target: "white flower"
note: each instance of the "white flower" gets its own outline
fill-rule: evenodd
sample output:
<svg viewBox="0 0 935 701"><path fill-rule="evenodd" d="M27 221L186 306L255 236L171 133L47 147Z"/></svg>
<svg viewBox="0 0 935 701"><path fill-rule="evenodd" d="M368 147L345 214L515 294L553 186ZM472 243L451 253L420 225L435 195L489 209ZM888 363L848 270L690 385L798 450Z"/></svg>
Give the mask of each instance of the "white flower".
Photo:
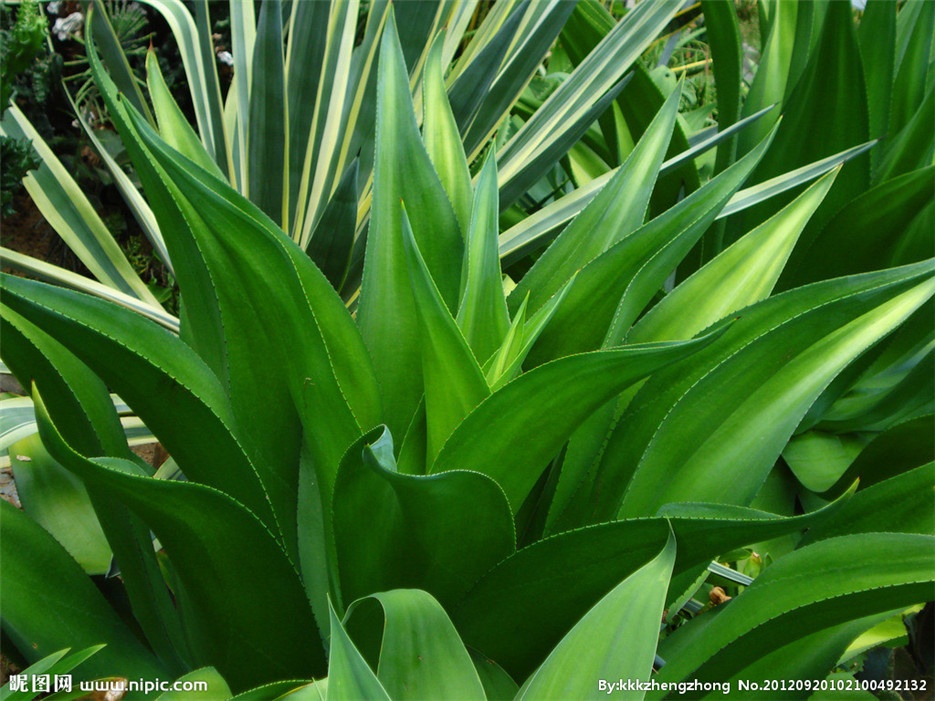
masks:
<svg viewBox="0 0 935 701"><path fill-rule="evenodd" d="M221 51L217 53L217 60L221 63L228 66L233 66L233 58L231 53L227 51Z"/></svg>
<svg viewBox="0 0 935 701"><path fill-rule="evenodd" d="M56 19L52 29L60 41L65 41L69 36L78 34L83 25L84 19L84 15L80 12L74 12L66 17Z"/></svg>

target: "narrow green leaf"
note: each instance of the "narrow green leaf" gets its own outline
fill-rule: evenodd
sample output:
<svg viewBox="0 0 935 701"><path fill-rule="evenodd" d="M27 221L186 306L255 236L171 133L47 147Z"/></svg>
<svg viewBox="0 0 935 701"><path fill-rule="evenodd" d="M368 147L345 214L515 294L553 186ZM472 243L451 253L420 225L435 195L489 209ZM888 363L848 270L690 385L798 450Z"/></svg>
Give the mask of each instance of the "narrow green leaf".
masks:
<svg viewBox="0 0 935 701"><path fill-rule="evenodd" d="M312 259L336 290L340 289L346 278L351 260L356 230L358 201L359 160L356 158L341 178L336 189L312 235L306 250Z"/></svg>
<svg viewBox="0 0 935 701"><path fill-rule="evenodd" d="M374 363L377 378L380 383L389 427L393 435L403 435L422 395L418 321L406 264L400 202L404 201L415 239L433 280L449 310L455 310L460 286L463 244L455 215L421 140L413 111L407 72L392 15L380 51L374 180L374 195L358 314L358 323Z"/></svg>
<svg viewBox="0 0 935 701"><path fill-rule="evenodd" d="M567 297L531 352L529 362L534 364L573 353L619 343L630 326L679 262L689 251L761 158L769 144L769 138L753 151L700 189L613 246L585 266L578 275Z"/></svg>
<svg viewBox="0 0 935 701"><path fill-rule="evenodd" d="M679 285L637 323L627 336L628 342L644 342L690 338L718 320L744 307L764 299L770 295L801 232L830 189L839 170L835 170L819 180L785 208L742 238L693 275Z"/></svg>
<svg viewBox="0 0 935 701"><path fill-rule="evenodd" d="M744 670L770 651L816 632L851 620L908 606L926 599L931 588L932 537L895 534L863 534L825 540L786 556L763 572L756 581L705 625L701 616L696 624L683 626L660 645L660 654L668 663L658 674L658 681L674 682L689 678L705 681L724 681L744 677ZM649 693L648 698L662 698L664 691ZM784 671L780 665L773 671L783 679ZM887 561L887 567L880 568L879 561Z"/></svg>
<svg viewBox="0 0 935 701"><path fill-rule="evenodd" d="M161 137L182 154L219 178L223 177L220 169L205 149L198 137L188 122L165 83L155 52L151 49L147 53L146 64L148 89L152 99Z"/></svg>
<svg viewBox="0 0 935 701"><path fill-rule="evenodd" d="M375 429L350 448L339 470L330 506L333 517L332 531L336 549L341 594L346 602L375 591L414 587L425 589L443 602L456 601L475 580L515 550L515 539L510 511L502 491L494 481L484 475L461 470L428 476L399 474L392 456L392 439L385 429ZM474 527L475 523L484 523L484 528Z"/></svg>
<svg viewBox="0 0 935 701"><path fill-rule="evenodd" d="M528 292L530 311L536 311L582 268L608 249L628 236L643 224L657 174L670 140L679 102L680 91L676 89L662 108L628 159L596 197L589 204L565 229L536 262L510 295L510 306L514 312Z"/></svg>
<svg viewBox="0 0 935 701"><path fill-rule="evenodd" d="M480 173L474 195L474 204L467 233L467 244L462 277L463 290L457 316L458 323L479 362L484 362L500 347L506 336L510 324L505 299L497 246L499 211L495 154L492 149Z"/></svg>
<svg viewBox="0 0 935 701"><path fill-rule="evenodd" d="M892 103L888 128L891 133L898 133L908 124L918 105L922 103L926 91L927 77L932 65L932 36L935 31L935 9L929 3L920 2L917 8L904 8L900 14L899 28L903 41L899 48L900 52L892 89ZM911 24L907 21L911 18Z"/></svg>
<svg viewBox="0 0 935 701"><path fill-rule="evenodd" d="M404 207L403 209L402 234L410 280L421 331L422 373L425 390L425 403L427 434L426 460L430 465L452 432L471 411L490 394L485 378L468 344L445 305L437 288L433 283L424 260L414 239Z"/></svg>
<svg viewBox="0 0 935 701"><path fill-rule="evenodd" d="M155 122L140 88L137 79L132 70L119 38L108 15L107 6L101 3L96 3L89 8L88 15L88 23L93 33L95 42L100 49L104 63L107 65L119 88L127 97L133 105L147 120L151 125Z"/></svg>
<svg viewBox="0 0 935 701"><path fill-rule="evenodd" d="M628 408L605 456L605 464L617 476L601 476L606 495L626 487L620 515L650 514L662 504L691 498L726 503L749 504L803 415L832 379L860 354L889 333L935 293L931 262L820 283L775 296L744 311L719 340L694 360L655 374ZM667 437L677 427L678 441Z"/></svg>
<svg viewBox="0 0 935 701"><path fill-rule="evenodd" d="M43 162L39 168L27 174L23 183L39 210L69 247L87 267L97 280L157 308L161 308L151 292L135 272L117 243L75 180L18 108L11 104L0 126L0 134L14 138L28 138Z"/></svg>
<svg viewBox="0 0 935 701"><path fill-rule="evenodd" d="M594 680L633 680L648 681L653 665L660 621L666 601L666 594L676 555L675 537L670 533L666 546L656 557L624 580L589 610L555 648L527 682L517 698L527 700L572 697L589 700L606 698L609 691ZM624 698L643 699L643 693L624 694Z"/></svg>
<svg viewBox="0 0 935 701"><path fill-rule="evenodd" d="M250 86L249 121L247 127L247 169L249 198L279 225L285 228L289 223L288 198L289 186L287 124L288 108L285 95L285 74L283 50L283 24L281 0L263 0L256 31L257 38L253 53L252 81Z"/></svg>
<svg viewBox="0 0 935 701"><path fill-rule="evenodd" d="M743 78L743 44L735 4L709 0L701 0L706 30L706 38L712 54L714 76L717 92L718 132L722 132L737 121L741 113L741 89ZM715 173L720 172L734 162L737 148L737 137L733 137L718 147ZM756 110L748 109L748 116Z"/></svg>
<svg viewBox="0 0 935 701"><path fill-rule="evenodd" d="M429 52L423 79L423 100L424 104L423 135L426 150L449 198L465 238L471 224L472 198L471 177L458 130L445 88L442 60L445 34L441 33L436 38Z"/></svg>

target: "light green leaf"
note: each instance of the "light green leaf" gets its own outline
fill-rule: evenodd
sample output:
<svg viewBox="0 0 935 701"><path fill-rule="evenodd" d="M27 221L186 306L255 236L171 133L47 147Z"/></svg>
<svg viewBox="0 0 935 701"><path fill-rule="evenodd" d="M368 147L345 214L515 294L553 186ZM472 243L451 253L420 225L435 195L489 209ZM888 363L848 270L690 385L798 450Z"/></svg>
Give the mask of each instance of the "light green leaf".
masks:
<svg viewBox="0 0 935 701"><path fill-rule="evenodd" d="M666 594L676 555L675 537L670 533L666 546L656 557L624 580L596 604L565 636L526 683L518 696L518 701L570 697L593 700L606 698L609 689L600 687L599 680L615 682L620 679L648 681L652 669L661 618L666 601ZM643 699L643 692L623 693L622 698L638 700Z"/></svg>
<svg viewBox="0 0 935 701"><path fill-rule="evenodd" d="M458 130L446 92L443 74L442 53L444 46L445 34L441 33L436 38L429 52L423 79L423 100L424 104L423 137L426 149L451 203L465 239L471 223L472 199L471 177Z"/></svg>
<svg viewBox="0 0 935 701"><path fill-rule="evenodd" d="M360 641L371 640L379 646L378 680L395 701L418 700L430 701L450 697L454 693L461 699L483 701L486 697L475 667L456 630L441 605L428 592L412 589L395 589L357 600L348 607L344 620L353 637L358 631ZM360 619L360 625L355 626L356 619Z"/></svg>
<svg viewBox="0 0 935 701"><path fill-rule="evenodd" d="M375 701L392 701L388 693L349 637L333 608L329 608L331 637L329 662L328 666L329 672L327 694L328 701L357 701L364 699Z"/></svg>
<svg viewBox="0 0 935 701"><path fill-rule="evenodd" d="M481 171L474 196L474 205L467 236L467 244L462 277L463 290L457 316L458 323L479 362L484 362L500 347L506 336L510 324L505 300L497 246L498 221L499 213L495 152L491 150Z"/></svg>
<svg viewBox="0 0 935 701"><path fill-rule="evenodd" d="M452 432L471 411L490 394L485 378L468 344L445 305L437 288L433 283L426 265L414 239L404 207L402 214L402 233L407 265L421 331L422 373L425 390L425 404L427 432L426 460L430 465Z"/></svg>
<svg viewBox="0 0 935 701"><path fill-rule="evenodd" d="M381 387L388 425L394 435L403 435L422 395L420 334L405 255L400 200L404 201L414 237L436 287L449 310L455 311L460 285L463 244L455 215L421 140L412 107L407 73L394 23L391 18L383 38L380 54L374 178L374 197L357 319Z"/></svg>

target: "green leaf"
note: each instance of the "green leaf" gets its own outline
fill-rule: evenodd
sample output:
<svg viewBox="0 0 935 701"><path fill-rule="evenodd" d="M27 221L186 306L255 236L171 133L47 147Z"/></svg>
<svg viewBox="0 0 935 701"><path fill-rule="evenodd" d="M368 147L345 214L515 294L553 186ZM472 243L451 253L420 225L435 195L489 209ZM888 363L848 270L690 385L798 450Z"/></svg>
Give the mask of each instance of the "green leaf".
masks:
<svg viewBox="0 0 935 701"><path fill-rule="evenodd" d="M241 127L247 130L247 169L249 198L279 225L287 228L290 215L288 211L289 173L288 168L287 110L283 45L283 24L281 0L263 0L256 30L249 104L249 122Z"/></svg>
<svg viewBox="0 0 935 701"><path fill-rule="evenodd" d="M68 446L48 417L40 397L35 396L41 439L56 459L87 482L126 505L148 524L167 552L190 607L186 606L185 622L196 664L215 666L236 690L267 681L322 672L326 663L309 604L295 568L272 532L250 510L220 491L194 483L153 479L135 474L133 463L117 458L87 459Z"/></svg>
<svg viewBox="0 0 935 701"><path fill-rule="evenodd" d="M467 243L462 276L463 290L457 316L458 323L479 362L484 362L501 346L507 334L510 323L505 299L497 245L499 211L495 154L493 148L487 157L478 179L470 222L467 232Z"/></svg>
<svg viewBox="0 0 935 701"><path fill-rule="evenodd" d="M866 441L859 437L826 433L818 431L809 431L791 438L783 450L783 458L800 483L807 489L816 492L823 492L837 482L864 447Z"/></svg>
<svg viewBox="0 0 935 701"><path fill-rule="evenodd" d="M56 338L122 396L160 439L182 467L189 479L216 487L253 508L261 519L272 523L272 516L255 469L234 436L230 406L221 385L195 353L176 336L131 312L83 295L18 278L3 276L4 303Z"/></svg>
<svg viewBox="0 0 935 701"><path fill-rule="evenodd" d="M356 228L358 195L359 159L355 159L351 165L345 172L312 235L307 248L309 255L336 290L340 290L347 276L352 254Z"/></svg>
<svg viewBox="0 0 935 701"><path fill-rule="evenodd" d="M705 681L742 679L746 669L769 652L818 631L852 620L910 605L927 599L931 588L931 556L933 537L893 534L862 534L825 540L792 553L765 570L754 583L705 624L705 616L679 629L661 644L659 654L668 662L657 677L660 682L674 682L689 678ZM780 679L786 676L781 664L772 670ZM650 692L649 698L663 698L664 692ZM879 567L880 561L886 561L887 567Z"/></svg>
<svg viewBox="0 0 935 701"><path fill-rule="evenodd" d="M768 138L753 151L700 189L613 246L585 266L578 275L568 295L530 353L529 363L534 365L549 359L604 346L613 346L622 341L624 334L681 259L685 256L753 168L770 143Z"/></svg>
<svg viewBox="0 0 935 701"><path fill-rule="evenodd" d="M712 338L706 337L696 341L670 344L653 344L582 354L554 361L524 374L487 398L458 426L442 449L430 472L442 473L448 470L470 470L489 475L502 487L508 498L513 513L517 512L540 477L541 473L578 425L591 413L630 384L710 343ZM528 442L523 450L516 450L516 436L534 435L538 440Z"/></svg>
<svg viewBox="0 0 935 701"><path fill-rule="evenodd" d="M935 477L935 463L931 462L889 478L858 491L851 500L831 519L807 534L802 544L840 535L856 533L893 532L935 535L931 518L935 504L935 497L932 492L933 477Z"/></svg>
<svg viewBox="0 0 935 701"><path fill-rule="evenodd" d="M485 692L470 656L444 609L432 596L423 591L412 589L394 589L357 600L349 606L344 620L353 638L356 630L361 634L359 640L371 639L379 645L378 679L391 698L400 701L423 699L427 701L450 697L455 692L459 699L485 701Z"/></svg>
<svg viewBox="0 0 935 701"><path fill-rule="evenodd" d="M445 36L442 32L436 38L429 52L423 79L423 99L424 103L423 136L426 150L449 198L463 233L467 233L471 223L472 199L471 178L458 129L445 89L442 60Z"/></svg>
<svg viewBox="0 0 935 701"><path fill-rule="evenodd" d="M14 138L27 138L42 160L42 165L28 174L22 181L39 210L56 231L97 280L156 308L162 309L149 289L134 271L126 257L76 181L17 107L11 104L0 126L0 134Z"/></svg>
<svg viewBox="0 0 935 701"><path fill-rule="evenodd" d="M330 628L331 632L327 697L329 701L357 701L361 699L390 701L391 697L387 692L349 637L334 609L330 608Z"/></svg>
<svg viewBox="0 0 935 701"><path fill-rule="evenodd" d="M626 491L619 515L651 514L660 504L692 498L725 503L747 504L753 498L801 418L825 388L854 358L892 331L935 292L931 263L819 283L778 295L745 310L720 339L694 359L655 374L629 406L605 454L605 464L613 471L600 477L608 495ZM677 442L669 439L672 430L679 432Z"/></svg>
<svg viewBox="0 0 935 701"><path fill-rule="evenodd" d="M165 83L155 52L151 49L146 56L147 84L158 122L160 134L165 141L182 154L219 178L223 177L220 169L205 149L198 137L188 122Z"/></svg>
<svg viewBox="0 0 935 701"><path fill-rule="evenodd" d="M515 549L515 538L511 515L502 491L494 481L484 475L465 471L455 471L429 476L400 474L392 458L392 439L386 430L375 429L351 447L341 465L331 501L332 528L343 600L349 601L372 592L395 588L416 587L425 589L444 602L458 599L469 585Z"/></svg>
<svg viewBox="0 0 935 701"><path fill-rule="evenodd" d="M625 163L601 191L544 252L510 295L510 307L514 312L528 293L530 311L536 311L581 269L609 248L629 236L642 225L660 166L669 143L678 108L680 91L676 90L660 111Z"/></svg>
<svg viewBox="0 0 935 701"><path fill-rule="evenodd" d="M741 111L741 86L743 78L743 44L736 8L732 3L726 3L713 0L702 0L702 8L706 30L705 35L712 54L714 78L717 89L718 131L722 132L740 119ZM720 172L735 160L738 137L731 137L728 141L718 147L715 172ZM748 113L756 112L748 108Z"/></svg>
<svg viewBox="0 0 935 701"><path fill-rule="evenodd" d="M666 340L678 340L690 338L715 322L744 307L764 299L770 295L803 229L830 189L839 170L835 170L819 180L785 208L742 238L678 286L639 320L627 336L627 341L635 343Z"/></svg>
<svg viewBox="0 0 935 701"><path fill-rule="evenodd" d="M422 372L425 391L425 403L427 434L426 457L428 464L433 462L443 444L468 413L490 394L485 378L468 344L445 305L437 288L433 283L427 267L414 239L404 207L403 211L402 233L411 286L421 330Z"/></svg>
<svg viewBox="0 0 935 701"><path fill-rule="evenodd" d="M495 660L520 679L529 674L588 609L616 585L658 554L673 529L679 547L674 573L678 575L710 562L715 555L755 542L795 532L822 522L841 508L838 502L824 510L793 518L782 518L760 511L707 504L671 505L657 517L605 523L552 535L516 552L483 576L452 610L452 617L467 643Z"/></svg>
<svg viewBox="0 0 935 701"><path fill-rule="evenodd" d="M27 676L30 681L36 676L45 674L53 678L57 675L67 674L105 647L105 645L96 645L72 654L68 656L69 648L60 651L52 654L31 665L20 673ZM31 701L36 695L31 691L9 691L9 681L0 690L0 701ZM61 697L57 693L54 698Z"/></svg>
<svg viewBox="0 0 935 701"><path fill-rule="evenodd" d="M3 630L29 661L35 662L68 645L80 648L101 644L106 646L81 670L90 677L118 674L129 679L162 677L166 670L134 636L107 603L91 581L58 543L41 527L5 500L0 500L0 523L4 534L0 542L0 556L3 560L5 573L0 583L0 594L4 602Z"/></svg>
<svg viewBox="0 0 935 701"><path fill-rule="evenodd" d="M449 310L455 311L460 287L463 243L455 215L419 135L410 97L408 76L395 28L395 21L390 18L381 46L378 85L374 195L358 315L360 329L372 357L377 378L381 386L387 422L393 435L403 435L422 395L420 337L419 325L405 255L400 201L404 201L414 237L436 287Z"/></svg>
<svg viewBox="0 0 935 701"><path fill-rule="evenodd" d="M43 447L38 436L34 434L11 445L9 451L18 495L24 511L58 540L85 572L92 575L100 575L108 573L112 555L83 484L54 460Z"/></svg>
<svg viewBox="0 0 935 701"><path fill-rule="evenodd" d="M560 698L601 699L607 697L608 690L595 681L620 679L648 681L653 665L660 621L666 601L666 593L675 560L677 546L671 532L666 545L658 555L619 584L596 604L563 638L533 675L527 681L517 698L523 700ZM643 694L625 694L625 698L642 699Z"/></svg>

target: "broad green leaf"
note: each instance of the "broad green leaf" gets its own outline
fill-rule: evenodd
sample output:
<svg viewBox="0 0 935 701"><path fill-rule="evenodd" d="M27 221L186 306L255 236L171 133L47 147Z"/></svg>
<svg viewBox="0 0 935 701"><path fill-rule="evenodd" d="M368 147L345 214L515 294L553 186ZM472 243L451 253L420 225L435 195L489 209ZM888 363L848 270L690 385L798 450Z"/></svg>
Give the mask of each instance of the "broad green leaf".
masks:
<svg viewBox="0 0 935 701"><path fill-rule="evenodd" d="M325 660L308 601L295 568L272 532L246 507L220 491L190 482L160 480L134 475L133 463L119 458L86 458L69 447L46 415L40 398L35 397L42 440L55 458L92 486L125 504L148 524L167 552L190 607L186 607L185 618L195 664L215 666L235 689L288 677L301 677L324 670Z"/></svg>
<svg viewBox="0 0 935 701"><path fill-rule="evenodd" d="M96 533L103 560L99 565L101 575L109 570L111 553L122 563L121 574L134 615L155 652L174 674L189 667L187 649L174 605L171 600L155 557L150 530L117 502L113 501L91 486L87 489L45 452L34 435L39 452L33 460L46 469L37 475L53 479L35 498L40 503L54 497L56 490L71 484L84 504L85 514L69 512L65 503L58 503L54 516L68 519L54 533L66 547L74 541L76 526L83 520ZM106 387L84 364L52 338L9 309L3 308L4 353L27 385L34 382L39 392L50 398L50 413L55 416L65 438L83 452L131 459L138 474L149 475L153 469L128 449L125 433L115 411L115 404ZM29 509L31 480L21 469L17 477L21 497Z"/></svg>
<svg viewBox="0 0 935 701"><path fill-rule="evenodd" d="M146 57L147 83L158 123L160 135L170 145L182 154L219 178L223 176L220 169L205 149L198 137L188 122L165 83L155 52L151 48Z"/></svg>
<svg viewBox="0 0 935 701"><path fill-rule="evenodd" d="M670 534L665 547L656 557L624 580L603 598L569 631L527 682L517 698L525 700L571 697L586 699L605 699L609 691L594 681L622 679L648 681L652 671L660 621L666 601L666 594L676 555L676 539ZM623 698L642 699L644 694L624 694Z"/></svg>
<svg viewBox="0 0 935 701"><path fill-rule="evenodd" d="M694 359L656 374L630 404L607 450L600 478L609 500L625 491L619 515L650 514L662 504L688 498L739 504L750 503L801 418L824 389L851 361L888 334L935 293L931 262L819 283L773 297L745 310L718 341ZM674 441L669 437L674 429L680 437Z"/></svg>
<svg viewBox="0 0 935 701"><path fill-rule="evenodd" d="M516 552L483 576L450 611L466 643L494 659L518 679L529 675L560 639L593 604L624 579L659 553L672 529L680 546L673 574L678 575L709 563L714 556L741 546L795 532L822 522L841 508L838 502L825 510L793 518L782 518L760 511L706 504L673 505L657 517L605 523L553 535Z"/></svg>
<svg viewBox="0 0 935 701"><path fill-rule="evenodd" d="M458 130L446 92L443 74L442 56L445 34L437 35L429 53L423 78L423 100L424 104L423 135L426 150L454 209L461 230L466 239L471 222L472 198L471 177Z"/></svg>
<svg viewBox="0 0 935 701"><path fill-rule="evenodd" d="M809 53L808 64L784 105L784 118L778 128L773 145L758 167L754 177L758 182L869 140L870 133L866 90L851 8L845 3L827 3L827 10L816 48ZM861 155L849 161L837 177L833 187L801 236L801 243L791 255L789 266L796 267L816 234L843 205L866 191L869 185L869 156ZM788 201L788 197L773 200L747 213L729 226L728 243L746 228L759 223ZM786 3L779 3L785 12L794 7Z"/></svg>
<svg viewBox="0 0 935 701"><path fill-rule="evenodd" d="M894 426L875 437L861 452L837 482L821 496L828 498L835 498L846 490L856 479L860 478L862 489L925 464L935 452L935 416L930 414Z"/></svg>
<svg viewBox="0 0 935 701"><path fill-rule="evenodd" d="M935 475L935 463L929 463L889 478L858 491L852 498L834 517L807 534L805 543L845 534L883 532L917 533L935 536L932 518L935 501L932 486Z"/></svg>
<svg viewBox="0 0 935 701"><path fill-rule="evenodd" d="M772 291L801 232L830 189L839 170L835 170L819 180L785 208L742 238L678 286L640 320L627 335L627 341L635 343L664 340L678 340L690 338L718 320L742 308L766 298Z"/></svg>
<svg viewBox="0 0 935 701"><path fill-rule="evenodd" d="M471 583L515 550L515 538L511 515L502 491L494 481L484 475L459 470L437 475L408 475L397 472L392 455L392 440L386 430L375 429L350 448L339 470L330 507L333 518L331 529L335 543L341 595L346 602L372 592L396 588L416 587L425 589L443 602L457 600Z"/></svg>
<svg viewBox="0 0 935 701"><path fill-rule="evenodd" d="M111 234L75 180L18 108L11 104L0 126L0 134L13 138L24 138L29 140L42 161L42 165L25 176L23 183L39 210L56 231L97 280L128 295L132 296L156 308L162 309L155 298L133 269Z"/></svg>
<svg viewBox="0 0 935 701"><path fill-rule="evenodd" d="M329 661L328 668L329 673L327 695L328 701L357 701L364 699L375 701L390 701L391 698L370 667L350 639L334 609L330 608L330 628L331 632Z"/></svg>
<svg viewBox="0 0 935 701"><path fill-rule="evenodd" d="M515 311L529 293L529 311L535 312L582 268L608 249L636 231L643 223L657 174L670 140L679 102L678 89L667 101L630 156L607 184L589 204L564 230L542 255L513 291L509 299L511 310Z"/></svg>
<svg viewBox="0 0 935 701"><path fill-rule="evenodd" d="M457 315L458 324L479 362L485 362L502 345L510 325L504 294L497 244L499 211L495 154L491 149L480 173L474 195L473 208L467 232L466 247L462 277L463 289Z"/></svg>
<svg viewBox="0 0 935 701"><path fill-rule="evenodd" d="M745 669L769 652L821 630L853 620L911 605L928 598L931 587L931 557L933 537L896 534L862 534L825 540L792 553L765 570L752 585L719 611L717 616L705 624L705 616L679 629L661 644L659 654L668 662L657 677L660 682L680 681L687 678L703 681L721 681L744 676ZM663 698L664 692L650 692L649 698ZM783 676L782 668L774 668L776 675ZM887 567L880 567L878 562L886 560Z"/></svg>
<svg viewBox="0 0 935 701"><path fill-rule="evenodd" d="M459 699L485 701L485 692L470 656L444 609L432 596L423 591L412 589L393 589L358 600L349 605L344 621L353 639L356 631L360 634L359 642L368 639L379 645L378 679L393 700L419 699L431 701L457 695Z"/></svg>
<svg viewBox="0 0 935 701"><path fill-rule="evenodd" d="M862 437L826 433L812 430L793 437L782 451L783 458L800 483L807 489L816 492L824 492L837 482L867 443Z"/></svg>
<svg viewBox="0 0 935 701"><path fill-rule="evenodd" d="M303 427L317 426L306 434L319 477L327 493L344 450L365 430L380 422L380 401L369 359L357 328L334 289L301 249L256 208L221 181L193 174L139 122L140 133L171 184L186 186L180 201L192 234L213 278L218 281L217 296L226 333L255 339L250 344L227 343L228 392L238 425L252 429L239 434L261 478L290 552L294 552L295 514L294 497ZM259 313L270 299L281 298L284 285L290 286L289 304L281 305L276 336L254 334L265 322ZM256 400L257 386L279 399L259 405Z"/></svg>
<svg viewBox="0 0 935 701"><path fill-rule="evenodd" d="M249 198L278 224L286 228L289 222L288 199L289 186L287 125L288 109L285 97L286 93L283 47L283 21L281 0L263 0L256 30L249 104L249 122L246 126L247 134L247 177Z"/></svg>
<svg viewBox="0 0 935 701"><path fill-rule="evenodd" d="M407 265L421 333L422 374L425 391L425 403L427 434L426 460L429 464L434 461L439 451L452 432L473 409L490 394L485 378L471 350L433 282L424 260L414 239L404 207L402 214L402 233Z"/></svg>
<svg viewBox="0 0 935 701"><path fill-rule="evenodd" d="M272 523L272 516L255 469L234 436L233 421L229 403L220 384L194 352L176 336L131 312L76 293L17 278L3 276L4 303L54 337L68 343L66 347L123 397L160 439L181 466L189 479L216 487L253 508L262 520Z"/></svg>
<svg viewBox="0 0 935 701"><path fill-rule="evenodd" d="M380 54L374 176L374 196L357 320L373 361L377 378L381 386L387 424L394 435L403 435L423 393L419 377L421 373L420 331L408 273L402 232L401 199L404 203L416 242L433 280L449 310L456 310L460 283L463 244L455 215L421 140L412 107L408 78L394 22L391 18L383 39Z"/></svg>
<svg viewBox="0 0 935 701"><path fill-rule="evenodd" d="M109 606L92 582L61 546L45 530L5 500L0 500L0 521L4 536L0 541L0 550L5 572L0 584L0 595L4 600L3 631L31 663L35 662L69 645L79 648L102 644L106 646L82 668L82 673L91 677L118 674L127 678L150 678L162 676L166 670L136 638Z"/></svg>
<svg viewBox="0 0 935 701"><path fill-rule="evenodd" d="M130 108L117 92L117 88L105 71L97 55L92 35L88 36L88 58L94 80L107 107L112 121L117 128L143 186L164 238L180 288L185 290L180 301L183 318L180 323L180 336L186 344L190 345L215 373L222 377L225 373L224 342L216 292L196 244L186 233L189 227L161 172L150 161L148 155L135 136L136 132L130 120Z"/></svg>
<svg viewBox="0 0 935 701"><path fill-rule="evenodd" d="M790 288L819 280L878 269L887 265L893 252L909 224L931 200L931 194L935 186L935 166L930 166L891 179L869 189L847 205L829 222L811 244L806 255L801 257L797 267L788 269L784 275Z"/></svg>
<svg viewBox="0 0 935 701"><path fill-rule="evenodd" d="M519 689L518 684L493 660L473 650L469 650L476 670L484 689L488 701L513 701Z"/></svg>
<svg viewBox="0 0 935 701"><path fill-rule="evenodd" d="M36 434L10 445L10 458L19 498L25 512L58 540L85 572L91 575L107 574L110 566L112 554L83 484L54 460L43 447Z"/></svg>
<svg viewBox="0 0 935 701"><path fill-rule="evenodd" d="M710 343L710 336L695 341L669 344L650 344L576 355L548 363L522 375L490 396L465 418L445 444L430 471L436 474L451 470L469 470L483 473L493 478L507 494L513 514L518 511L548 464L578 425L592 412L634 382ZM538 440L528 442L523 450L516 450L516 436L535 435Z"/></svg>
<svg viewBox="0 0 935 701"><path fill-rule="evenodd" d="M756 149L681 202L614 245L585 266L578 275L572 288L531 352L529 362L534 365L557 357L619 343L630 326L679 262L690 250L762 156L769 143L769 138Z"/></svg>

